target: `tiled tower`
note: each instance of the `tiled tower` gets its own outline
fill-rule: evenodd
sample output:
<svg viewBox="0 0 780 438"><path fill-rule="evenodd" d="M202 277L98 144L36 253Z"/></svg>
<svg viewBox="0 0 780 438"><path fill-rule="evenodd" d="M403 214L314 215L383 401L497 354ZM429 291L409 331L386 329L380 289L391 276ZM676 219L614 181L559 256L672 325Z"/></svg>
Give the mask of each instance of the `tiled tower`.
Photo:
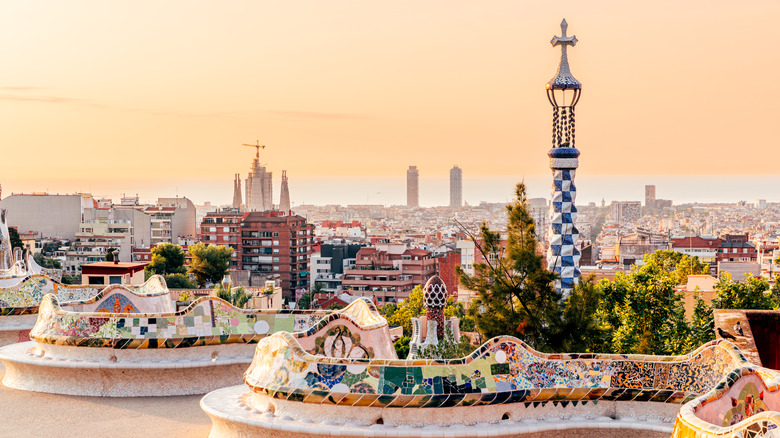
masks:
<svg viewBox="0 0 780 438"><path fill-rule="evenodd" d="M561 59L557 73L546 85L548 98L554 109L553 116L552 148L548 154L553 177L552 196L549 227L547 233L549 244L547 255L548 268L560 276L555 285L557 290L561 292L564 298L570 294L577 283L580 275L579 265L580 253L576 245L579 235L575 225L577 210L575 205L576 191L574 180L580 152L575 148L575 134L574 109L580 97L582 84L571 75L567 55L567 47L576 45L577 41L576 36L567 36L567 24L564 19L561 24L562 37L553 37L551 42L553 46L561 45Z"/></svg>

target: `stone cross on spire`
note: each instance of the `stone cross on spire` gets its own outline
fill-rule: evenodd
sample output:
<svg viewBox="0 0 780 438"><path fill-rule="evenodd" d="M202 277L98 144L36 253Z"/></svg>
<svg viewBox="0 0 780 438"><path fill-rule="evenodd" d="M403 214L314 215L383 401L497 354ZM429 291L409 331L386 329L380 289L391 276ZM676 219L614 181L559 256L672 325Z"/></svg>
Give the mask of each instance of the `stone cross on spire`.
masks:
<svg viewBox="0 0 780 438"><path fill-rule="evenodd" d="M578 41L575 35L567 36L567 31L568 25L565 19L561 22L562 36L554 36L551 41L553 47L561 45L561 58L558 70L556 76L547 83L547 89L581 89L581 85L579 81L575 79L570 71L567 55L567 46L575 46Z"/></svg>

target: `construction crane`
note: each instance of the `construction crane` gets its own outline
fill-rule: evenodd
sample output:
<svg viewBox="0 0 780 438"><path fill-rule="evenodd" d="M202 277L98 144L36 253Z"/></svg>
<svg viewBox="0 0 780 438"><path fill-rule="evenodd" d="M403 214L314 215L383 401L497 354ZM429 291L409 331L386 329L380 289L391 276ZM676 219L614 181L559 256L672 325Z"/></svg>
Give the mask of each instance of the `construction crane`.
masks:
<svg viewBox="0 0 780 438"><path fill-rule="evenodd" d="M261 145L259 144L259 140L257 140L257 144L256 145L248 144L242 144L242 146L254 147L257 148L256 157L259 161L259 151L262 147L263 149L267 146L263 145Z"/></svg>

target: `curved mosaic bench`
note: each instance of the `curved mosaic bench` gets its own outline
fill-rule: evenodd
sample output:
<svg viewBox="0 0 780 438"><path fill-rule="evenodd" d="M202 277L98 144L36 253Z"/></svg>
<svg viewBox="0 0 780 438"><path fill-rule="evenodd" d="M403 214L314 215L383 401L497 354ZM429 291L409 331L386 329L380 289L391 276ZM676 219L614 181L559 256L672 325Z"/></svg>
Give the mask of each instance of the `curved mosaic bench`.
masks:
<svg viewBox="0 0 780 438"><path fill-rule="evenodd" d="M156 275L140 286L111 285L103 289L89 285L67 285L61 284L46 275L32 275L19 280L15 284L0 288L0 346L18 342L25 342L30 340L29 333L35 324L40 302L46 294L53 294L62 305L74 310L78 310L114 293L126 296L130 295L143 298L148 297L158 297L169 294L164 278ZM159 301L162 307L169 298L150 300Z"/></svg>
<svg viewBox="0 0 780 438"><path fill-rule="evenodd" d="M780 376L780 372L757 366L739 367L728 374L715 388L685 404L678 414L672 436L676 438L699 438L722 437L734 438L763 437L780 437Z"/></svg>
<svg viewBox="0 0 780 438"><path fill-rule="evenodd" d="M423 430L426 436L470 436L485 432L485 423L495 423L489 427L494 436L541 435L567 430L569 435L616 436L669 436L680 405L713 388L733 370L748 364L738 349L728 342L713 341L684 356L658 356L582 354L541 354L514 337L493 338L466 358L454 360L335 359L312 355L304 350L293 335L278 333L258 343L254 361L244 376L250 391L241 386L214 391L203 398L201 406L213 419L212 437L237 436L248 433L293 436L311 436L337 434L419 436Z"/></svg>
<svg viewBox="0 0 780 438"><path fill-rule="evenodd" d="M140 396L202 394L211 390L239 383L243 372L252 360L255 343L277 331L305 331L301 338L314 335L317 330L324 330L336 320L345 321L365 331L387 330L387 324L369 301L357 300L346 308L336 312L318 311L256 311L235 308L225 301L214 297L201 297L183 311L168 313L125 313L71 312L63 309L53 295L47 295L41 303L37 322L30 334L33 341L0 348L0 359L7 365L3 384L17 389L77 395L112 396Z"/></svg>

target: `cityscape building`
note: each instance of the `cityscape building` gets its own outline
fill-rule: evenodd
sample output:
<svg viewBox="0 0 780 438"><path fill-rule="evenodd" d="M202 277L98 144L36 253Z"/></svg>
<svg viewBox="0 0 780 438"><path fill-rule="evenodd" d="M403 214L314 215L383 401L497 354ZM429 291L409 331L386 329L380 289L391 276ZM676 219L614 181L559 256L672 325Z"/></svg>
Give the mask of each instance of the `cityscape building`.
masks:
<svg viewBox="0 0 780 438"><path fill-rule="evenodd" d="M273 209L272 185L272 172L266 170L266 166L260 163L259 150L266 146L256 145L246 145L257 148L256 156L253 160L251 170L247 177L245 184L246 195L245 198L245 206L246 210L251 212L258 211L269 211Z"/></svg>
<svg viewBox="0 0 780 438"><path fill-rule="evenodd" d="M401 300L406 299L414 287L424 284L436 272L436 262L430 251L417 248L407 248L405 244L395 243L383 243L370 247L361 248L356 255L356 261L354 269L345 270L342 282L343 288L355 296L366 296L375 298L379 304L390 302L397 303Z"/></svg>
<svg viewBox="0 0 780 438"><path fill-rule="evenodd" d="M242 196L240 174L235 174L234 183L234 190L233 194L232 207L235 209L242 209Z"/></svg>
<svg viewBox="0 0 780 438"><path fill-rule="evenodd" d="M463 204L462 199L462 171L456 164L450 171L450 208L461 208Z"/></svg>
<svg viewBox="0 0 780 438"><path fill-rule="evenodd" d="M194 204L187 197L177 197L175 198L158 198L157 204L143 208L143 212L149 216L150 220L150 245L154 246L161 243L165 243L182 244L184 239L194 239L198 233L196 221L196 210Z"/></svg>
<svg viewBox="0 0 780 438"><path fill-rule="evenodd" d="M613 201L611 204L610 215L613 222L619 224L629 224L636 223L641 216L641 201Z"/></svg>
<svg viewBox="0 0 780 438"><path fill-rule="evenodd" d="M241 235L239 242L239 269L251 271L252 274L279 274L283 294L289 301L296 301L309 287L309 262L314 241L314 225L307 222L306 218L296 215L285 215L277 211L267 211L263 212L252 212L244 216L240 227Z"/></svg>
<svg viewBox="0 0 780 438"><path fill-rule="evenodd" d="M567 47L576 45L577 41L576 36L567 36L567 24L564 19L561 24L561 37L554 36L551 42L553 47L561 45L561 58L557 73L546 85L548 99L553 107L553 125L552 148L548 153L551 169L553 174L552 199L550 210L550 220L547 236L549 244L547 254L547 268L559 275L555 282L556 290L560 291L564 297L568 296L578 282L580 274L579 265L580 254L577 244L579 233L575 225L577 217L575 177L580 152L575 146L575 124L574 109L580 97L582 85L571 73L567 56Z"/></svg>
<svg viewBox="0 0 780 438"><path fill-rule="evenodd" d="M65 253L65 261L62 265L66 275L82 275L81 267L83 264L104 261L109 248L114 248L114 258L128 262L131 261L131 225L129 221L112 219L99 219L83 222L80 226L80 231L76 234L74 242Z"/></svg>
<svg viewBox="0 0 780 438"><path fill-rule="evenodd" d="M339 293L343 290L342 283L342 278L345 271L354 268L358 251L366 245L362 244L355 244L344 243L340 244L324 244L320 245L320 251L312 255L311 260L310 288L314 289L316 283L320 283L323 293L330 295Z"/></svg>
<svg viewBox="0 0 780 438"><path fill-rule="evenodd" d="M280 199L279 210L283 212L290 212L291 209L290 196L288 184L288 179L286 174L286 170L282 170L282 175L281 188Z"/></svg>
<svg viewBox="0 0 780 438"><path fill-rule="evenodd" d="M407 206L412 207L419 207L419 175L418 170L416 166L410 166L407 171Z"/></svg>
<svg viewBox="0 0 780 438"><path fill-rule="evenodd" d="M92 196L88 194L78 194L66 195L42 193L32 193L30 194L12 194L0 200L0 207L14 213L9 218L9 225L16 227L20 233L36 232L45 238L53 238L73 240L80 229L80 224L87 218L91 217L91 210L97 208L97 204Z"/></svg>
<svg viewBox="0 0 780 438"><path fill-rule="evenodd" d="M243 218L249 215L235 208L224 208L219 210L207 213L203 219L200 226L200 240L206 244L210 244L226 246L232 248L234 251L230 265L230 269L236 269L239 264L239 251L240 229Z"/></svg>
<svg viewBox="0 0 780 438"><path fill-rule="evenodd" d="M656 196L656 185L645 185L645 207L650 208L655 208Z"/></svg>

